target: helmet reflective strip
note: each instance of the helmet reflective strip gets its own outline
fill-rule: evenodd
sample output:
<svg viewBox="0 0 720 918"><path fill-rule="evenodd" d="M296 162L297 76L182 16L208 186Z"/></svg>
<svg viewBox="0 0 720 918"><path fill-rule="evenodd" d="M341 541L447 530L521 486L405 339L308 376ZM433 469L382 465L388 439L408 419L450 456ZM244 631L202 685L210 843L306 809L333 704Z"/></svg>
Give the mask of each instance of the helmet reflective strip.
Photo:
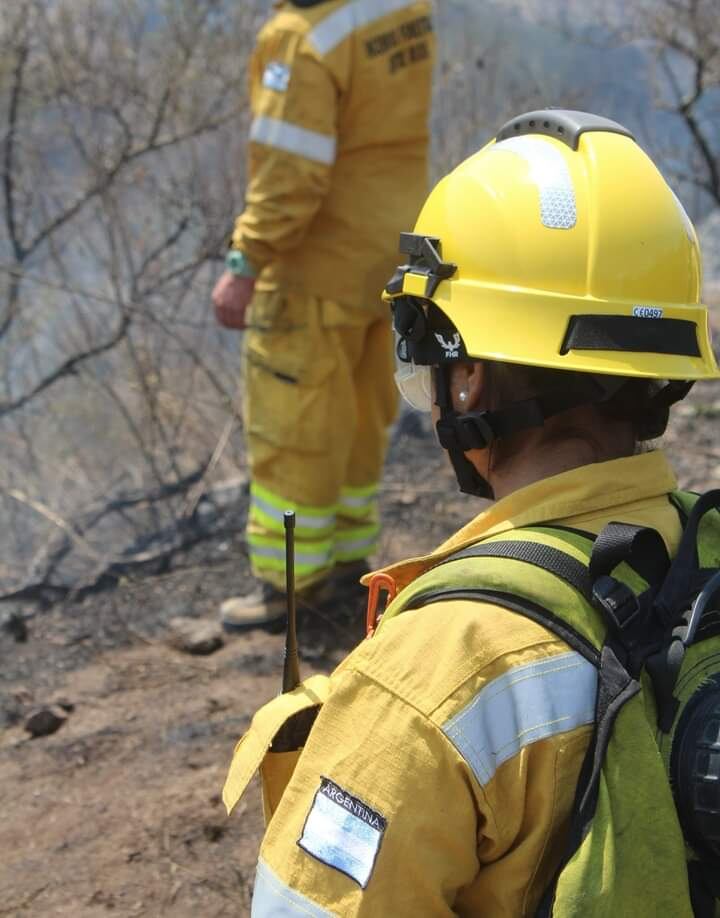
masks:
<svg viewBox="0 0 720 918"><path fill-rule="evenodd" d="M501 764L510 759L526 746L535 742L594 722L597 687L597 669L578 653L573 651L515 667L484 685L471 702L441 728L469 765L481 786L488 784Z"/></svg>
<svg viewBox="0 0 720 918"><path fill-rule="evenodd" d="M545 227L557 229L570 229L575 226L577 218L575 193L569 169L562 153L548 142L539 138L526 136L509 138L496 144L490 151L515 153L525 159L530 167L531 177L537 186L540 194L540 218Z"/></svg>

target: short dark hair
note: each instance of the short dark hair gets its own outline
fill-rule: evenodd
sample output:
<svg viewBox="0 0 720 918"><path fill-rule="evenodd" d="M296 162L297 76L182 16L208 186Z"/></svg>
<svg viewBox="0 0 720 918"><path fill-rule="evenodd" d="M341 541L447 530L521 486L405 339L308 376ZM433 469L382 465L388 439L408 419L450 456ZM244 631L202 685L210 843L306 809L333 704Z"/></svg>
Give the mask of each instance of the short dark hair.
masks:
<svg viewBox="0 0 720 918"><path fill-rule="evenodd" d="M668 422L669 408L663 401L655 398L664 384L661 380L638 378L624 378L624 382L616 393L608 400L594 405L600 416L631 423L636 441L652 440L664 434ZM545 395L575 387L580 388L585 380L587 375L577 372L525 365L485 361L489 374L490 396L493 408L497 408L512 401Z"/></svg>

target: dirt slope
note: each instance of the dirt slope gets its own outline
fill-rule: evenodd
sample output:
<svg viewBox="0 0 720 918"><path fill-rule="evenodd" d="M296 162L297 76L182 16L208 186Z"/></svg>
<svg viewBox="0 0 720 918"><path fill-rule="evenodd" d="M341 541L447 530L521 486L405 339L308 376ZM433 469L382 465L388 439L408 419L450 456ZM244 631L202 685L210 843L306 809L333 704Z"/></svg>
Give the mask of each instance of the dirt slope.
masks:
<svg viewBox="0 0 720 918"><path fill-rule="evenodd" d="M182 567L161 578L125 584L115 591L31 618L27 643L16 643L8 633L0 634L0 915L71 915L221 916L247 915L261 821L256 787L231 820L226 820L219 795L233 745L257 706L278 691L283 638L261 633L231 640L213 656L201 658L184 655L163 643L167 620L177 614L213 618L220 598L249 586L240 536L235 542L201 547ZM429 549L477 512L478 502L458 495L443 458L423 425L410 415L395 438L383 489L385 529L380 555L383 561ZM701 490L720 484L720 445L716 437L720 387L699 385L679 412L666 442L684 485ZM362 609L345 606L332 619L306 614L301 635L305 671L329 671L362 633ZM21 722L36 705L59 699L73 708L61 730L46 738L28 739Z"/></svg>

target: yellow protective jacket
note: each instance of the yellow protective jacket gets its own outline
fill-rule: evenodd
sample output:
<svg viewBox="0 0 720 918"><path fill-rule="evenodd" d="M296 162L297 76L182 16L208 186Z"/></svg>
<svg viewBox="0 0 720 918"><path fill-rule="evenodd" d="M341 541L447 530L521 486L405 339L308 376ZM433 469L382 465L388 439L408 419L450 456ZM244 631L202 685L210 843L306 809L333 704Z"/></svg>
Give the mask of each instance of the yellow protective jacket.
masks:
<svg viewBox="0 0 720 918"><path fill-rule="evenodd" d="M560 860L581 765L593 729L597 684L596 667L541 625L499 606L456 598L390 618L343 662L328 681L322 677L281 702L298 710L324 703L282 798L265 799L272 815L260 854L253 907L254 918L275 914L328 916L482 916L507 918L533 914ZM401 590L457 549L545 523L596 534L611 520L657 529L673 556L681 533L680 518L667 497L677 483L662 453L654 452L577 469L529 486L492 505L432 555L388 568ZM691 916L682 843L667 784L662 798L645 799L661 783L640 784L634 798L623 797L610 836L597 833L604 851L593 853L593 911L583 911L582 893L558 915L640 915L646 888L663 901L662 915ZM267 733L252 728L239 745L225 788L225 802L231 809L273 737L267 714L272 705L256 716ZM627 853L637 806L642 810L643 851L658 838L658 858L647 857L635 867L617 864L613 838L623 836ZM620 742L633 744L641 720L647 730L655 715L637 707L618 735ZM619 912L614 889L620 875L633 886L634 902ZM558 609L566 601L558 586Z"/></svg>
<svg viewBox="0 0 720 918"><path fill-rule="evenodd" d="M231 241L261 273L257 288L290 287L352 307L383 309L377 293L394 270L399 231L413 224L427 191L428 122L434 47L430 0L329 0L304 8L284 1L260 32L250 66L250 94L253 119L250 130L249 173L245 209L237 221Z"/></svg>

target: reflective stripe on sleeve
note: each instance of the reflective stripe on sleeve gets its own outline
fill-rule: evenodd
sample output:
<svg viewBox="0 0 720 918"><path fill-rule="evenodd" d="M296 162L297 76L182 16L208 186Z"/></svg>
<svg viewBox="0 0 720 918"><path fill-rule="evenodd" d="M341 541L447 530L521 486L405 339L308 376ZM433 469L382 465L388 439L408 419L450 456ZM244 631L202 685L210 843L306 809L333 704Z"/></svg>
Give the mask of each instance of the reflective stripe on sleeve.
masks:
<svg viewBox="0 0 720 918"><path fill-rule="evenodd" d="M527 745L593 722L597 687L597 669L578 653L573 651L536 662L516 667L485 685L468 705L441 728L469 765L481 786L487 785L500 765L511 758Z"/></svg>
<svg viewBox="0 0 720 918"><path fill-rule="evenodd" d="M368 25L374 21L415 4L418 0L353 0L329 15L311 30L308 36L309 41L322 56L331 51L353 32Z"/></svg>
<svg viewBox="0 0 720 918"><path fill-rule="evenodd" d="M284 883L280 879L265 862L260 859L257 866L251 913L251 918L307 918L334 918L333 913L326 911L306 897L292 889Z"/></svg>
<svg viewBox="0 0 720 918"><path fill-rule="evenodd" d="M335 162L336 146L336 138L326 135L268 116L260 115L253 119L250 130L250 140L260 143L331 166Z"/></svg>

